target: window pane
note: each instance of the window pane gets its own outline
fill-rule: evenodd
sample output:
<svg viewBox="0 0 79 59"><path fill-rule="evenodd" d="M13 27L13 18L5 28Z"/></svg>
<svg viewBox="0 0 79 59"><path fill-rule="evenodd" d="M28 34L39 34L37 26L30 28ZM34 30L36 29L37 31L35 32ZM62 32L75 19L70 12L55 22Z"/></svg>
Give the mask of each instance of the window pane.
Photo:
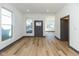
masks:
<svg viewBox="0 0 79 59"><path fill-rule="evenodd" d="M26 19L26 32L28 33L32 33L32 20L28 19L27 21Z"/></svg>
<svg viewBox="0 0 79 59"><path fill-rule="evenodd" d="M55 21L55 19L51 18L47 18L45 22L45 31L54 31Z"/></svg>
<svg viewBox="0 0 79 59"><path fill-rule="evenodd" d="M11 12L3 8L1 10L1 14L4 15L12 17L11 16Z"/></svg>
<svg viewBox="0 0 79 59"><path fill-rule="evenodd" d="M1 30L2 34L2 41L6 40L12 37L12 13L6 9L2 8L1 11L1 28L2 32Z"/></svg>
<svg viewBox="0 0 79 59"><path fill-rule="evenodd" d="M7 40L5 39L11 38L12 34L12 32L11 29L12 31L11 27L13 26L9 25L2 25L2 41Z"/></svg>
<svg viewBox="0 0 79 59"><path fill-rule="evenodd" d="M54 23L55 22L49 21L47 25L47 28L52 28L50 29L54 28Z"/></svg>
<svg viewBox="0 0 79 59"><path fill-rule="evenodd" d="M9 17L2 15L1 18L2 19L1 22L3 24L11 24L11 17Z"/></svg>

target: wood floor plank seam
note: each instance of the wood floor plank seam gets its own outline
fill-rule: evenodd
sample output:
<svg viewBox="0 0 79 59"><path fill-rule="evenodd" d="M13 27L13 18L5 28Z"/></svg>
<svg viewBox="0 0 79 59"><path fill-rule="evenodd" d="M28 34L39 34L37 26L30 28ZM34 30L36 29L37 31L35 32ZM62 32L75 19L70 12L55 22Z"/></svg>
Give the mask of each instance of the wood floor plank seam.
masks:
<svg viewBox="0 0 79 59"><path fill-rule="evenodd" d="M79 56L79 54L75 52L75 51L70 48L69 47L67 41L62 41L58 40L53 37L52 39L51 37L51 41L49 37L25 37L23 38L19 41L15 43L10 47L4 51L4 50L0 52L0 55L3 56Z"/></svg>

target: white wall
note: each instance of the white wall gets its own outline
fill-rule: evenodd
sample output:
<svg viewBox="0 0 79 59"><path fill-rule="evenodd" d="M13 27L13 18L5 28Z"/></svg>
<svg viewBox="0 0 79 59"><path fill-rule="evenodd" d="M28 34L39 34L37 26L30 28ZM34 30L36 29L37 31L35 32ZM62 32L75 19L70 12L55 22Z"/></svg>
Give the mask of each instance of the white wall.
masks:
<svg viewBox="0 0 79 59"><path fill-rule="evenodd" d="M70 15L69 25L70 29L69 27L69 34L70 32L69 37L69 42L70 44L69 45L75 49L79 51L79 4L67 4L65 7L60 10L58 10L60 11L56 13L56 23L55 34L59 39L60 37L60 18L65 16Z"/></svg>
<svg viewBox="0 0 79 59"><path fill-rule="evenodd" d="M1 10L1 7L4 7L4 8L11 10L13 12L13 37L12 38L4 41L0 41L0 51L2 49L13 42L20 38L23 36L23 22L22 21L23 21L23 16L22 13L20 13L17 9L10 5L9 4L2 4L2 5L0 5L0 10ZM0 31L0 40L1 40L1 31ZM1 29L1 27L0 28ZM1 12L1 11L0 11Z"/></svg>
<svg viewBox="0 0 79 59"><path fill-rule="evenodd" d="M9 4L0 4L0 10L1 10L1 7L3 7L12 11L13 13L13 37L12 38L5 41L1 41L0 42L0 50L7 46L8 45L15 41L23 36L34 36L34 20L43 20L44 24L43 23L44 29L43 27L44 31L43 29L44 34L43 34L45 37L45 18L49 16L55 17L54 16L53 14L25 14L25 15L21 13L19 12L21 11L19 11L13 6ZM33 21L33 33L31 34L27 34L26 32L26 28L25 25L26 27L25 21L26 23L26 19L32 19ZM0 28L0 40L1 40L1 26ZM1 22L1 18L0 20ZM0 13L0 15L1 15L1 14ZM0 11L0 12L1 12L1 11Z"/></svg>
<svg viewBox="0 0 79 59"><path fill-rule="evenodd" d="M33 14L25 14L24 19L25 17L24 22L24 26L25 24L25 21L28 19L32 19L33 21L33 33L31 34L27 34L26 31L25 25L24 27L24 36L34 36L34 20L43 20L43 30L44 28L43 32L43 36L45 36L45 19L50 16L54 18L55 18L54 14L35 14L31 13Z"/></svg>

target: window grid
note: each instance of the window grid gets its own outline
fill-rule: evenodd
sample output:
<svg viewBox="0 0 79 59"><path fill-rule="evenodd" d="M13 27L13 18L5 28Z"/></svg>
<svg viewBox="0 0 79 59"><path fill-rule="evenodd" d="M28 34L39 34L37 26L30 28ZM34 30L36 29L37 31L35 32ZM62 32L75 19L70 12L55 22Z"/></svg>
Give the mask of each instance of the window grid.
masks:
<svg viewBox="0 0 79 59"><path fill-rule="evenodd" d="M8 39L11 38L13 33L12 33L12 30L13 30L13 25L12 25L12 12L4 8L1 9L1 28L2 28L2 41L3 41ZM5 21L8 20L8 22ZM4 19L3 17L5 17ZM4 10L6 10L4 11ZM5 12L5 11L7 11ZM8 12L8 13L7 13ZM7 18L7 19L6 19ZM3 22L3 23L2 23ZM9 22L9 23L8 23Z"/></svg>

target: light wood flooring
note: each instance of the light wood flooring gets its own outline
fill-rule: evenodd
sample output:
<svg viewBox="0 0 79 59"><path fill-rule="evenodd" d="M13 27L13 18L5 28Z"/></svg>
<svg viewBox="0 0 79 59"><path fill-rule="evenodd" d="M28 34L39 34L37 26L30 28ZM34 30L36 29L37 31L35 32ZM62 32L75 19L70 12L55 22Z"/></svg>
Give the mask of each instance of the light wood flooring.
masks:
<svg viewBox="0 0 79 59"><path fill-rule="evenodd" d="M78 56L79 54L70 48L69 47L67 42L65 41L61 41L54 38L51 39L51 40L47 37L26 37L18 41L8 48L5 49L0 52L0 55L3 56Z"/></svg>

